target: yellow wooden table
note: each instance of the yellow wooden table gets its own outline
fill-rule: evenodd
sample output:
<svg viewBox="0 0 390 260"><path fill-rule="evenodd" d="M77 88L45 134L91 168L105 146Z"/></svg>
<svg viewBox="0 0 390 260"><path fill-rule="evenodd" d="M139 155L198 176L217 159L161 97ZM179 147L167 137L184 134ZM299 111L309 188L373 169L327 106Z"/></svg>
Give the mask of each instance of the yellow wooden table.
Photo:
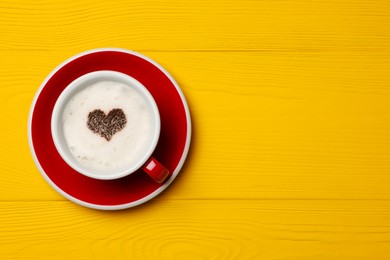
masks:
<svg viewBox="0 0 390 260"><path fill-rule="evenodd" d="M0 153L0 259L282 259L286 260L325 259L390 259L390 2L386 0L309 0L209 1L143 1L7 1L0 1ZM148 203L125 211L105 212L81 207L61 197L42 178L32 160L27 141L27 118L33 96L48 73L62 61L80 52L98 47L119 47L138 51L157 61L175 77L187 98L193 119L193 138L188 160L180 175L168 189Z"/></svg>

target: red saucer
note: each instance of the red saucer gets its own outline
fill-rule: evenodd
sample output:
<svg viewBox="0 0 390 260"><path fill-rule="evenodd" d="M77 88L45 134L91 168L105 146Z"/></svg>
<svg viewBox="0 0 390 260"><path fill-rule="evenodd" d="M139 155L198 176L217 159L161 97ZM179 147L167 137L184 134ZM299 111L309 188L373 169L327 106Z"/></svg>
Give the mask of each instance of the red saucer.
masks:
<svg viewBox="0 0 390 260"><path fill-rule="evenodd" d="M87 207L106 210L127 208L141 204L151 199L163 191L173 180L181 169L187 155L191 136L191 125L188 107L183 94L174 79L159 65L150 59L137 53L120 49L98 49L79 54L61 64L45 79L36 95L31 108L29 118L29 144L36 164L43 176L51 186L64 196L72 201ZM162 185L154 181L141 170L126 177L114 180L98 180L87 177L70 168L60 156L54 145L51 134L51 116L54 105L61 92L75 79L87 73L100 70L111 70L121 72L130 75L142 83L153 96L159 109L161 121L161 131L159 141L153 156L163 164L172 173Z"/></svg>

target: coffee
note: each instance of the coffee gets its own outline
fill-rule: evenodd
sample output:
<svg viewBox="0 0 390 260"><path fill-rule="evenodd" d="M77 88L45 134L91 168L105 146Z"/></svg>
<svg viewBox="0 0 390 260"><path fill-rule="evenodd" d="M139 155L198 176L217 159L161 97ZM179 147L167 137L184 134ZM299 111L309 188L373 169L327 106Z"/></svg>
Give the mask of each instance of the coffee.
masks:
<svg viewBox="0 0 390 260"><path fill-rule="evenodd" d="M153 113L150 107L142 94L134 88L123 83L114 81L105 80L96 82L86 87L79 91L71 97L65 106L62 116L62 121L64 138L71 154L81 164L93 170L104 171L114 171L133 164L141 160L144 155L147 148L150 147L154 132Z"/></svg>

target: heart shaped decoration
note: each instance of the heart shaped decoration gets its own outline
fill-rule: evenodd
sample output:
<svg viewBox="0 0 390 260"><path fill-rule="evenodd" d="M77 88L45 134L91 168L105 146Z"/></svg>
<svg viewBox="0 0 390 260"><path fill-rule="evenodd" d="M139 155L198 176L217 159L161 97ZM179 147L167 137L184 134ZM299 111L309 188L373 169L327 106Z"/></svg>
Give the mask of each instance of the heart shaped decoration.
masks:
<svg viewBox="0 0 390 260"><path fill-rule="evenodd" d="M114 134L121 130L126 126L127 120L125 115L122 109L115 108L110 111L107 115L100 109L96 109L92 111L88 114L88 118L87 125L89 129L98 134L102 137L109 141L110 141Z"/></svg>

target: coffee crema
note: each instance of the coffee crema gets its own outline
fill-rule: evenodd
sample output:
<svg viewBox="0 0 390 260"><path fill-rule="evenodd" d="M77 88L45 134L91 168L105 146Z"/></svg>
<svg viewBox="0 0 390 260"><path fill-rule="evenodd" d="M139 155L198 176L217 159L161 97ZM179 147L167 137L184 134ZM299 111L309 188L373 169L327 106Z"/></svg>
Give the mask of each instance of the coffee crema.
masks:
<svg viewBox="0 0 390 260"><path fill-rule="evenodd" d="M70 152L79 163L93 170L104 171L108 171L117 170L133 164L141 160L150 144L154 130L153 118L151 109L144 97L138 91L127 85L120 82L112 81L100 81L86 87L75 94L68 102L65 106L62 117L63 131L65 140Z"/></svg>

